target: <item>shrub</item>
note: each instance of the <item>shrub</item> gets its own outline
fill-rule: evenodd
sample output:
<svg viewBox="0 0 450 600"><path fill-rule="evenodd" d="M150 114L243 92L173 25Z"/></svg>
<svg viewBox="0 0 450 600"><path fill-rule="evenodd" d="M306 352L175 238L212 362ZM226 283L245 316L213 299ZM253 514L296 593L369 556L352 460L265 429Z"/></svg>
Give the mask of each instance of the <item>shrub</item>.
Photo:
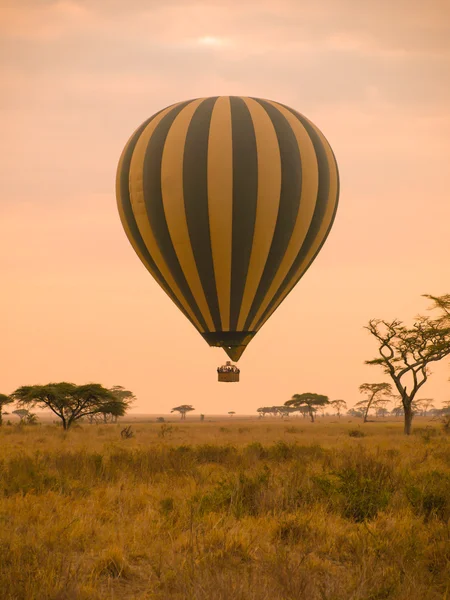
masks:
<svg viewBox="0 0 450 600"><path fill-rule="evenodd" d="M413 434L417 436L420 436L425 443L426 443L430 442L432 438L436 437L439 433L437 429L433 427L428 426L426 427L422 427L416 428L413 430Z"/></svg>
<svg viewBox="0 0 450 600"><path fill-rule="evenodd" d="M198 462L203 463L224 463L235 457L237 454L237 449L233 446L222 446L210 444L205 444L196 447L195 452Z"/></svg>
<svg viewBox="0 0 450 600"><path fill-rule="evenodd" d="M382 510L386 508L395 488L392 466L387 462L382 461L362 449L358 449L358 453L352 452L342 456L339 466L329 474L312 477L316 485L329 500L331 505L337 509L344 517L356 522L361 522L372 519Z"/></svg>
<svg viewBox="0 0 450 600"><path fill-rule="evenodd" d="M352 429L350 430L349 430L348 434L350 437L361 438L366 436L366 434L362 431L359 429Z"/></svg>
<svg viewBox="0 0 450 600"><path fill-rule="evenodd" d="M199 501L199 510L201 514L212 512L227 511L237 518L241 518L244 516L257 516L261 511L261 498L268 486L270 474L270 469L266 465L264 468L253 475L248 475L241 471L237 476L231 479L223 479L210 491L201 497L195 497L194 500Z"/></svg>
<svg viewBox="0 0 450 600"><path fill-rule="evenodd" d="M406 492L408 499L416 513L423 516L427 520L437 518L445 522L450 518L450 477L448 473L438 471L434 470L415 477L414 480L406 485Z"/></svg>
<svg viewBox="0 0 450 600"><path fill-rule="evenodd" d="M290 426L285 428L285 432L294 434L297 433L302 433L303 431L303 430L295 426Z"/></svg>
<svg viewBox="0 0 450 600"><path fill-rule="evenodd" d="M450 414L446 415L444 415L441 420L442 428L445 434L450 434Z"/></svg>
<svg viewBox="0 0 450 600"><path fill-rule="evenodd" d="M158 437L164 438L166 435L170 435L173 431L173 426L165 423L164 422L161 426L159 431L158 432Z"/></svg>
<svg viewBox="0 0 450 600"><path fill-rule="evenodd" d="M166 516L173 512L175 506L175 502L173 498L171 497L167 497L160 500L160 513Z"/></svg>

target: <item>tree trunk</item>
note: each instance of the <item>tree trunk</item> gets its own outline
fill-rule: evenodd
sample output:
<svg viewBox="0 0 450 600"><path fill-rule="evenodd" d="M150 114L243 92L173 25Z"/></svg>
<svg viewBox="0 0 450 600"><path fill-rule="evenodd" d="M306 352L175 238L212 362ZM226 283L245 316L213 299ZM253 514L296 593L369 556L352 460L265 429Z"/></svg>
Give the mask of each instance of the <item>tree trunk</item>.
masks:
<svg viewBox="0 0 450 600"><path fill-rule="evenodd" d="M364 412L363 423L366 423L367 422L367 418L369 409L369 405Z"/></svg>
<svg viewBox="0 0 450 600"><path fill-rule="evenodd" d="M2 426L3 422L2 407L1 403L0 405L0 426Z"/></svg>
<svg viewBox="0 0 450 600"><path fill-rule="evenodd" d="M413 414L412 408L410 404L408 405L404 405L404 434L406 435L410 435L411 433Z"/></svg>
<svg viewBox="0 0 450 600"><path fill-rule="evenodd" d="M313 422L314 424L314 412L311 408L309 411L312 424Z"/></svg>

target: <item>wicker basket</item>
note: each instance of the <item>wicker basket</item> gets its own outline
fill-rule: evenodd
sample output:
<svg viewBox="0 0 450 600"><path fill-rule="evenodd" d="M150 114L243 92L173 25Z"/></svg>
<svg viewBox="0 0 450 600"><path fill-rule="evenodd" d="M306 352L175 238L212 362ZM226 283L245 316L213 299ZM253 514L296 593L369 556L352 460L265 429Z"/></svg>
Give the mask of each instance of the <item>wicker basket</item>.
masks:
<svg viewBox="0 0 450 600"><path fill-rule="evenodd" d="M240 374L239 372L230 371L226 371L224 372L218 371L218 381L221 382L239 382L239 378Z"/></svg>

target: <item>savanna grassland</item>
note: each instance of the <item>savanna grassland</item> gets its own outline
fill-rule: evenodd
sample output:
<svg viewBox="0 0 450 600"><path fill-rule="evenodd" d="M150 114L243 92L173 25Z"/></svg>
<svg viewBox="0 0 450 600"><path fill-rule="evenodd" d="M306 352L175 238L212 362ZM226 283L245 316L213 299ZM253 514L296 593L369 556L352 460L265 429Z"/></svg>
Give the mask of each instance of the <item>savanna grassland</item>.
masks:
<svg viewBox="0 0 450 600"><path fill-rule="evenodd" d="M122 425L83 425L67 432L53 425L27 426L3 426L0 431L0 599L26 600L169 599L216 600L345 600L433 600L450 598L450 436L440 429L439 423L416 419L414 435L404 437L400 421L360 424L355 420L320 419L314 424L295 418L284 421L267 417L257 421L230 419L212 422L133 423L135 438L121 439Z"/></svg>

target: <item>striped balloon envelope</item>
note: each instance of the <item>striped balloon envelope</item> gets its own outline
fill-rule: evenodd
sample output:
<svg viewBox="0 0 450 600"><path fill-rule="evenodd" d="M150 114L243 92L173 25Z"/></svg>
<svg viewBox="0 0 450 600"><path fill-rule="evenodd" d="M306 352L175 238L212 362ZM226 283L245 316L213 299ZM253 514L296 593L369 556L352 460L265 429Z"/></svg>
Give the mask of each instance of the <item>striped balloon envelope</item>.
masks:
<svg viewBox="0 0 450 600"><path fill-rule="evenodd" d="M339 184L338 168L331 148L321 131L304 116L292 109L276 102L254 98L221 96L191 100L169 106L146 120L132 135L124 149L118 165L116 187L120 218L129 240L144 265L176 305L210 345L222 347L232 360L238 360L248 344L301 278L319 252L331 229L338 204Z"/></svg>

